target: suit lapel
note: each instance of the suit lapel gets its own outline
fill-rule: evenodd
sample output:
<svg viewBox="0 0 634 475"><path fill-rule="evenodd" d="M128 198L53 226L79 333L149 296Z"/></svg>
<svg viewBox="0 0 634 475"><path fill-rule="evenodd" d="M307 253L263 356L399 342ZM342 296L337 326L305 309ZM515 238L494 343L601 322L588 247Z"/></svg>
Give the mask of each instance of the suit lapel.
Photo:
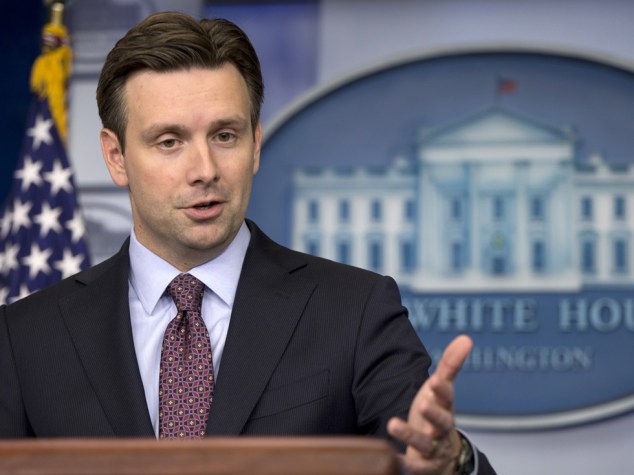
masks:
<svg viewBox="0 0 634 475"><path fill-rule="evenodd" d="M60 305L62 313L88 378L93 387L116 436L152 436L153 432L135 353L130 321L128 297L128 274L129 270L128 245L127 240L121 251L107 262L82 274L77 278L85 284L84 288L61 300Z"/></svg>
<svg viewBox="0 0 634 475"><path fill-rule="evenodd" d="M215 393L207 430L210 435L239 435L259 399L291 337L308 299L314 290L315 283L292 274L293 270L306 264L292 257L288 251L269 240L249 221L252 234L251 243L245 259L238 287L219 374L216 383Z"/></svg>

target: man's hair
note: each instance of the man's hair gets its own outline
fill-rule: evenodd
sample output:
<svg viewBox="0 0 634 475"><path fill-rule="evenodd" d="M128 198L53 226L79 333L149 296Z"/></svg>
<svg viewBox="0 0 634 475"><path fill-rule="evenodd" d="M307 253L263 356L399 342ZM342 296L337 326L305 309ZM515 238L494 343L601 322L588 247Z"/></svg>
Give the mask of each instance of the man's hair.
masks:
<svg viewBox="0 0 634 475"><path fill-rule="evenodd" d="M246 34L235 23L222 19L205 19L198 21L190 16L179 12L164 12L151 15L129 30L127 34L119 40L107 56L99 78L97 89L97 102L99 113L103 126L113 131L119 140L123 152L125 148L125 132L127 125L127 114L125 98L125 86L128 79L134 73L145 70L164 72L201 68L215 69L229 63L234 65L246 82L249 91L252 129L254 133L260 117L260 111L263 100L264 88L259 60L255 51Z"/></svg>

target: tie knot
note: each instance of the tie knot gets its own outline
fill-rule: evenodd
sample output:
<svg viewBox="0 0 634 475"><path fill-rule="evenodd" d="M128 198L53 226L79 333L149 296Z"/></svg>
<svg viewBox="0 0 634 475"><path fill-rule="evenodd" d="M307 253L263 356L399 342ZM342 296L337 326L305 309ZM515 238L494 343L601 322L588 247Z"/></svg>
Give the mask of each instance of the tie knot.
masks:
<svg viewBox="0 0 634 475"><path fill-rule="evenodd" d="M204 288L204 284L190 274L180 274L172 280L168 287L167 292L172 298L177 308L178 312L182 312L194 310L200 313L201 302Z"/></svg>

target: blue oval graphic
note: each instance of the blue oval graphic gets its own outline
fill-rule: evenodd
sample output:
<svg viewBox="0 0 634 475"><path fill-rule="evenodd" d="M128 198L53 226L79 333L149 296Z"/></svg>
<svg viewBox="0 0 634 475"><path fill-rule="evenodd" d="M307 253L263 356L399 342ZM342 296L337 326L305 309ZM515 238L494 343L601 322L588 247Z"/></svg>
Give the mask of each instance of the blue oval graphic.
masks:
<svg viewBox="0 0 634 475"><path fill-rule="evenodd" d="M416 58L370 71L311 93L267 131L259 176L255 181L249 213L273 238L293 248L394 276L399 283L414 326L435 360L449 340L459 333L469 333L477 343L457 382L457 409L462 426L495 429L533 429L583 423L634 409L634 383L626 362L634 357L634 294L634 171L631 154L634 149L631 114L634 109L634 77L628 69L577 55L535 51L471 51Z"/></svg>

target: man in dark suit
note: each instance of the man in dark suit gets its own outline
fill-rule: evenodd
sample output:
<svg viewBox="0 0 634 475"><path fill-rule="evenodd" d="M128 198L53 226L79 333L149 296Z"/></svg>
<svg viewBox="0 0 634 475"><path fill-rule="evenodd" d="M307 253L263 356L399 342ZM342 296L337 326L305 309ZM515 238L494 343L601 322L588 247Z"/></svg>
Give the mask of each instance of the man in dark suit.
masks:
<svg viewBox="0 0 634 475"><path fill-rule="evenodd" d="M129 190L134 226L130 237L116 256L88 270L0 310L0 437L154 436L159 438L200 437L207 435L321 435L367 434L390 437L407 447L402 463L414 473L494 473L487 461L454 426L453 381L472 345L468 337L459 337L447 349L433 376L428 377L430 359L411 326L393 279L292 251L269 240L253 222L245 219L253 177L258 171L262 133L258 118L264 90L258 59L247 37L235 24L222 20L197 21L180 13L155 14L134 27L109 53L99 80L97 99L104 128L100 135L103 156L114 183Z"/></svg>

